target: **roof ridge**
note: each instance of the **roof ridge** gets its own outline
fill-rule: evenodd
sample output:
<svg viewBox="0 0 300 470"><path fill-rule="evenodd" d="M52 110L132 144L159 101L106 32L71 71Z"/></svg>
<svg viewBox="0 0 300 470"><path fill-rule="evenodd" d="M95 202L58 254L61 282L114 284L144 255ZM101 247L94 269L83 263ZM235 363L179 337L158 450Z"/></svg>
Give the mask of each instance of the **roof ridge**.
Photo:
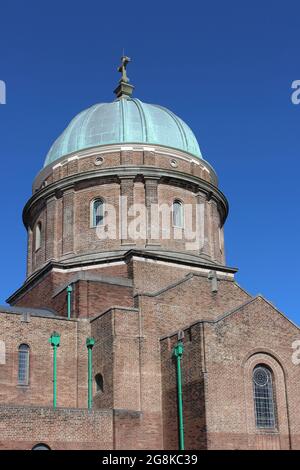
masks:
<svg viewBox="0 0 300 470"><path fill-rule="evenodd" d="M192 278L195 274L196 273L188 273L182 278L176 281L157 291L153 292L144 292L135 294L134 298L135 297L142 296L151 297L155 297L167 291Z"/></svg>

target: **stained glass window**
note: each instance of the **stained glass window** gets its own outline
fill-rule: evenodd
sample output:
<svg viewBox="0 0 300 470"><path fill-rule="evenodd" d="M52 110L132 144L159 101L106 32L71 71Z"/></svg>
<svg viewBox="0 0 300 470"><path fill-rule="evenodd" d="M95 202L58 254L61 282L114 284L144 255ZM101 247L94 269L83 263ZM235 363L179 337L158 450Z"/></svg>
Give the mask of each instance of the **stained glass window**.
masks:
<svg viewBox="0 0 300 470"><path fill-rule="evenodd" d="M259 365L254 368L253 373L253 386L254 400L255 410L256 428L276 428L276 421L275 406L273 384L272 373L267 367L263 365Z"/></svg>
<svg viewBox="0 0 300 470"><path fill-rule="evenodd" d="M28 384L29 380L29 346L26 344L22 344L19 346L18 355L18 380L19 384L26 385Z"/></svg>

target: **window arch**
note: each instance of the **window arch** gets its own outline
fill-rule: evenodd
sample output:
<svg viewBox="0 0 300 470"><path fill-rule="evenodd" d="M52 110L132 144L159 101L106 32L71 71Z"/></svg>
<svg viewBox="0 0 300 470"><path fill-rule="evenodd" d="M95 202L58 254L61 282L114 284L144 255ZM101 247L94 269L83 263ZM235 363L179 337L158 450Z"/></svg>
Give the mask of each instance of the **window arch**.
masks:
<svg viewBox="0 0 300 470"><path fill-rule="evenodd" d="M41 222L38 222L35 229L35 251L37 251L41 246L41 238L42 226Z"/></svg>
<svg viewBox="0 0 300 470"><path fill-rule="evenodd" d="M34 450L51 450L51 449L48 445L41 443L40 443L36 445L31 449Z"/></svg>
<svg viewBox="0 0 300 470"><path fill-rule="evenodd" d="M99 198L92 200L91 207L91 225L92 227L96 227L104 224L104 203L103 199Z"/></svg>
<svg viewBox="0 0 300 470"><path fill-rule="evenodd" d="M103 377L101 373L99 373L95 375L96 389L97 392L103 392L104 390L104 384Z"/></svg>
<svg viewBox="0 0 300 470"><path fill-rule="evenodd" d="M273 383L273 378L271 370L263 364L258 364L253 370L253 391L255 415L256 428L265 428L274 429L276 425L275 399Z"/></svg>
<svg viewBox="0 0 300 470"><path fill-rule="evenodd" d="M184 222L184 210L183 203L179 200L174 200L172 209L173 225L176 227L183 228Z"/></svg>
<svg viewBox="0 0 300 470"><path fill-rule="evenodd" d="M29 346L26 344L22 344L19 346L18 353L18 383L22 385L28 385L29 381Z"/></svg>

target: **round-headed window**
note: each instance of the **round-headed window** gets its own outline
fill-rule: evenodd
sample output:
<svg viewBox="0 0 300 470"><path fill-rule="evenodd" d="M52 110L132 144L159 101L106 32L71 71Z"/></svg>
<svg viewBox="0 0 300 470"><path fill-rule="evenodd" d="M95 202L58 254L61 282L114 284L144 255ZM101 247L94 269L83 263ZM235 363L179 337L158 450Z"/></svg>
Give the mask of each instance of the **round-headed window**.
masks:
<svg viewBox="0 0 300 470"><path fill-rule="evenodd" d="M276 427L276 412L275 397L273 385L273 379L271 370L267 367L262 364L255 367L253 371L253 392L255 415L256 428L267 428L271 429Z"/></svg>
<svg viewBox="0 0 300 470"><path fill-rule="evenodd" d="M173 226L181 228L183 228L184 222L184 211L182 202L178 200L175 200L173 203L172 212L173 222Z"/></svg>
<svg viewBox="0 0 300 470"><path fill-rule="evenodd" d="M103 392L104 390L104 384L103 377L101 373L99 373L95 375L96 389L97 392Z"/></svg>

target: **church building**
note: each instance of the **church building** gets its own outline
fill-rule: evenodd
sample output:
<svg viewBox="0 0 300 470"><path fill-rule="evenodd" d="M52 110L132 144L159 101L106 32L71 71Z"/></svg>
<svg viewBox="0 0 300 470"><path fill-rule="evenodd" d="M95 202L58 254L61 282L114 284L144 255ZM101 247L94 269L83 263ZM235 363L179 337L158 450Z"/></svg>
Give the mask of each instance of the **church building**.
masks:
<svg viewBox="0 0 300 470"><path fill-rule="evenodd" d="M116 99L109 103L96 104L76 115L49 150L44 166L33 181L32 195L24 207L23 220L28 236L26 281L7 299L8 306L0 307L0 449L257 449L300 449L300 366L293 358L293 345L300 340L299 328L262 295L252 296L234 280L237 269L226 265L223 230L228 213L228 201L219 188L215 170L202 156L194 133L180 117L162 106L144 103L135 97L126 70L130 58L123 56L120 68L121 78L115 91Z"/></svg>

